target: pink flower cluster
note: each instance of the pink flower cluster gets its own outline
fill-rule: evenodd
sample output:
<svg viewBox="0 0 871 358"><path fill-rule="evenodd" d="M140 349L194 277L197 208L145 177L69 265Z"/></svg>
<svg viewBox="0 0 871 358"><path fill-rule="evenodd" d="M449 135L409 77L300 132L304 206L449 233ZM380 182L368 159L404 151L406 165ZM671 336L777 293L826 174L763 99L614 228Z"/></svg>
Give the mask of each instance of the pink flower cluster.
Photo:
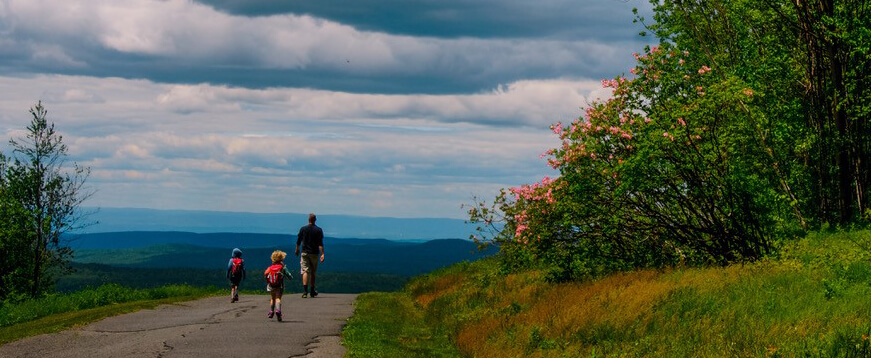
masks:
<svg viewBox="0 0 871 358"><path fill-rule="evenodd" d="M702 66L698 71L699 74L703 74L711 71L711 68L707 66Z"/></svg>
<svg viewBox="0 0 871 358"><path fill-rule="evenodd" d="M522 216L520 215L516 215L515 218L517 225L515 231L515 237L521 237L525 231L529 229L528 225L524 223L526 219L526 215L525 212Z"/></svg>
<svg viewBox="0 0 871 358"><path fill-rule="evenodd" d="M515 195L515 199L518 200L523 199L533 201L544 201L549 204L552 204L556 202L553 191L553 186L554 180L549 177L544 177L541 182L536 183L529 185L521 185L520 187L510 188L509 191Z"/></svg>
<svg viewBox="0 0 871 358"><path fill-rule="evenodd" d="M620 84L622 84L628 81L627 78L623 77L619 77L616 79L606 79L602 80L602 83L603 87L608 88L618 88Z"/></svg>

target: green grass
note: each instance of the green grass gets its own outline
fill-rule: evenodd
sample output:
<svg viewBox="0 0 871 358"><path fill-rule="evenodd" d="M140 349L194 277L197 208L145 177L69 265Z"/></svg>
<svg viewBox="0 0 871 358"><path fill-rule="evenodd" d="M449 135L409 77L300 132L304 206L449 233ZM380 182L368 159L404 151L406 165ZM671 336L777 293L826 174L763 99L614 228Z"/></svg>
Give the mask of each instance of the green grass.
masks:
<svg viewBox="0 0 871 358"><path fill-rule="evenodd" d="M344 343L349 349L348 357L460 357L459 353L456 349L445 331L425 324L422 311L416 308L409 295L405 292L395 293L372 292L360 295L357 300L354 315L343 330Z"/></svg>
<svg viewBox="0 0 871 358"><path fill-rule="evenodd" d="M7 303L0 307L0 345L29 336L60 331L70 327L86 324L107 317L172 303L191 300L223 293L213 288L204 288L185 286L170 286L148 289L132 289L113 284L108 284L95 289L88 289L71 293L52 294L42 298L16 303Z"/></svg>
<svg viewBox="0 0 871 358"><path fill-rule="evenodd" d="M586 282L556 284L545 282L543 271L530 271L504 276L499 274L493 260L464 263L413 279L401 292L360 297L357 310L345 330L345 341L352 357L391 356L379 354L387 348L394 356L437 356L435 349L470 357L865 357L871 356L871 230L835 233L815 233L783 245L778 256L750 264L721 267L650 270L616 274ZM408 321L390 321L395 317Z"/></svg>

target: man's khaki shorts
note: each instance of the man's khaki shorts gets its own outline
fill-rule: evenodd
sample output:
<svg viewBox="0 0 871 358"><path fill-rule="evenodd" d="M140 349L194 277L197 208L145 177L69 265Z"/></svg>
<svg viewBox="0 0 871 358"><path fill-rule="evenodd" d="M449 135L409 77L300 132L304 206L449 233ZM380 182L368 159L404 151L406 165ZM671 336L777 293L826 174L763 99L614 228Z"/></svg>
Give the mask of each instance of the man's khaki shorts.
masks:
<svg viewBox="0 0 871 358"><path fill-rule="evenodd" d="M300 268L301 266L300 274L311 273L316 273L318 262L319 254L311 254L303 252L300 256Z"/></svg>

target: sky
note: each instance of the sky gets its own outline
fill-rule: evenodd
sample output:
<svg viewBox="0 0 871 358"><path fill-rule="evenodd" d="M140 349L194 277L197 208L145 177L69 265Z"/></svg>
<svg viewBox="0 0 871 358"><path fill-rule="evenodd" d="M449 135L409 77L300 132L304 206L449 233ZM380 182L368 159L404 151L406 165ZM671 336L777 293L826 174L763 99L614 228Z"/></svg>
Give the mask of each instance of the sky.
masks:
<svg viewBox="0 0 871 358"><path fill-rule="evenodd" d="M609 96L600 81L628 73L634 57L651 39L640 37L641 25L633 22L632 8L649 15L650 3L638 0L27 0L0 0L0 130L4 135L0 150L9 155L6 139L22 137L30 119L28 110L40 100L69 148L69 161L92 169L87 185L94 193L86 206L251 212L308 212L370 216L466 218L461 205L480 199L491 200L500 190L557 175L539 155L559 144L549 125L576 119L591 102Z"/></svg>

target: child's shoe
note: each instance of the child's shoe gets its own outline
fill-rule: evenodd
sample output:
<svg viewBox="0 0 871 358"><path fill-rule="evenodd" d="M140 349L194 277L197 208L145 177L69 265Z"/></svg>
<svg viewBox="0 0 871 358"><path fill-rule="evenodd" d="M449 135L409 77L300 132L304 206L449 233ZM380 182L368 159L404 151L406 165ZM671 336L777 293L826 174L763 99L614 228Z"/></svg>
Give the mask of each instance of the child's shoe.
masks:
<svg viewBox="0 0 871 358"><path fill-rule="evenodd" d="M277 320L277 321L281 322L282 320L282 315L281 311L276 311L275 313Z"/></svg>
<svg viewBox="0 0 871 358"><path fill-rule="evenodd" d="M307 298L308 296L308 292L305 292L302 294L302 298Z"/></svg>
<svg viewBox="0 0 871 358"><path fill-rule="evenodd" d="M275 312L271 310L268 313L268 318L271 318L269 319L273 318Z"/></svg>
<svg viewBox="0 0 871 358"><path fill-rule="evenodd" d="M239 301L239 297L237 293L236 296L235 294L232 301L234 302Z"/></svg>
<svg viewBox="0 0 871 358"><path fill-rule="evenodd" d="M318 296L318 292L316 291L312 291L310 295L313 298Z"/></svg>

